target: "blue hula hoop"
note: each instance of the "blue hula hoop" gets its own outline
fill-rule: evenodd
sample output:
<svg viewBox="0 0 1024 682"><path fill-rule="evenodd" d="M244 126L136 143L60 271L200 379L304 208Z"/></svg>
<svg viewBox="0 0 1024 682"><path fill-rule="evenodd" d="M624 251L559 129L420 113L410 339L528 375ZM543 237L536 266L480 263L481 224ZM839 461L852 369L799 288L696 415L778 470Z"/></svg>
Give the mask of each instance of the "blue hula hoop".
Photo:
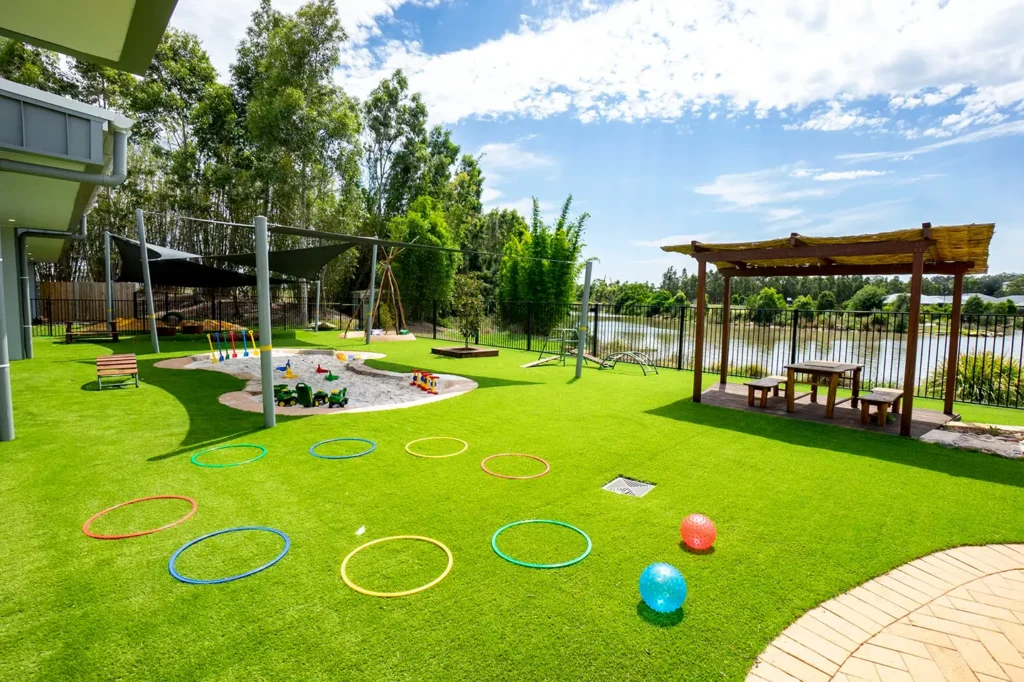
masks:
<svg viewBox="0 0 1024 682"><path fill-rule="evenodd" d="M194 454L191 459L191 463L197 466L208 468L229 468L257 461L267 454L266 448L260 445L248 444L229 444L214 447L203 450ZM261 451L258 455L250 459L238 462L225 463L221 464L215 463L207 463L198 461L199 457L208 453L220 450L234 448L255 448Z"/></svg>
<svg viewBox="0 0 1024 682"><path fill-rule="evenodd" d="M354 458L366 455L372 453L377 447L376 443L368 439L352 437L346 437L344 438L337 438L325 440L317 443L309 448L309 453L315 457L333 460ZM347 455L330 456L320 454L315 451L319 446L329 443L339 441L352 441L366 443L370 445L369 449L358 453Z"/></svg>
<svg viewBox="0 0 1024 682"><path fill-rule="evenodd" d="M201 536L190 541L174 552L168 564L168 570L175 579L188 584L221 584L241 579L258 573L272 566L282 559L288 552L290 548L290 539L286 534L279 530L267 527L251 526L224 529ZM204 540L223 534L241 531L263 531L272 533L281 537L285 542L284 548L279 555L264 565L236 575L223 578L211 579L197 579L184 576L177 572L175 565L180 555L189 548Z"/></svg>
<svg viewBox="0 0 1024 682"><path fill-rule="evenodd" d="M545 569L550 569L566 567L578 563L587 557L592 549L592 543L590 537L582 530L567 523L554 520L536 519L532 520L522 520L508 524L498 529L494 534L491 542L492 548L497 555L509 562L516 565L530 568ZM515 526L534 523L547 524L564 527L576 532L586 540L587 544L586 550L578 557L564 562L547 564L542 564L520 561L505 554L498 548L497 541L498 536L506 530Z"/></svg>

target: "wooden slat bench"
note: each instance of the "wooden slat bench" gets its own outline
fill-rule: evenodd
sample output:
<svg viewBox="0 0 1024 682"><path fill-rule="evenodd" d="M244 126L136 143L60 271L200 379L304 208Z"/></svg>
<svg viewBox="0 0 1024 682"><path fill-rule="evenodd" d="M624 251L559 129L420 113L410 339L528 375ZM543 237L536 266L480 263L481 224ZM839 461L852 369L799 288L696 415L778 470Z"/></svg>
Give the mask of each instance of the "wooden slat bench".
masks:
<svg viewBox="0 0 1024 682"><path fill-rule="evenodd" d="M764 409L767 405L768 393L770 389L773 396L779 396L779 391L780 387L787 392L791 390L787 377L779 376L771 376L749 381L744 384L748 389L748 405L753 407L755 398L755 392L760 391L759 406Z"/></svg>
<svg viewBox="0 0 1024 682"><path fill-rule="evenodd" d="M899 414L903 395L902 391L895 389L886 389L878 388L865 395L859 396L861 411L861 423L865 425L870 424L870 406L876 406L876 422L878 426L883 427L887 424L887 416L891 406L892 414Z"/></svg>
<svg viewBox="0 0 1024 682"><path fill-rule="evenodd" d="M130 384L134 378L135 387L138 388L139 384L137 361L135 354L120 354L118 355L102 356L97 358L96 362L97 372L97 382L100 391L104 388L103 379L113 377L122 377L122 380L112 385L119 386Z"/></svg>
<svg viewBox="0 0 1024 682"><path fill-rule="evenodd" d="M83 323L92 328L88 329L74 329L72 322L68 321L65 328L65 343L70 344L77 340L83 341L106 340L114 342L119 342L119 336L116 322L107 323L105 322Z"/></svg>

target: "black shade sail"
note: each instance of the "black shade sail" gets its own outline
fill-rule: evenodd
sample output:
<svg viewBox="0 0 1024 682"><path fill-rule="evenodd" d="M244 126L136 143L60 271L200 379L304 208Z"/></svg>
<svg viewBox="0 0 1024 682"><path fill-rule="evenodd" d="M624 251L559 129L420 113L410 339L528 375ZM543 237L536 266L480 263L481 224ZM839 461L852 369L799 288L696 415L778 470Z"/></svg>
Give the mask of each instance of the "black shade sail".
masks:
<svg viewBox="0 0 1024 682"><path fill-rule="evenodd" d="M228 288L246 286L256 286L257 282L255 275L245 274L196 263L186 259L201 257L195 255L151 245L147 245L151 283L155 285L203 288ZM116 280L120 282L143 282L140 248L137 241L114 235L110 235L112 240L118 249L121 257L121 268ZM290 281L272 278L270 283L277 284L287 283Z"/></svg>
<svg viewBox="0 0 1024 682"><path fill-rule="evenodd" d="M273 272L291 276L298 279L313 280L317 279L321 270L331 261L357 245L354 243L343 242L320 246L281 251L270 251L269 256L269 269ZM256 267L255 253L205 257L205 259L251 267Z"/></svg>

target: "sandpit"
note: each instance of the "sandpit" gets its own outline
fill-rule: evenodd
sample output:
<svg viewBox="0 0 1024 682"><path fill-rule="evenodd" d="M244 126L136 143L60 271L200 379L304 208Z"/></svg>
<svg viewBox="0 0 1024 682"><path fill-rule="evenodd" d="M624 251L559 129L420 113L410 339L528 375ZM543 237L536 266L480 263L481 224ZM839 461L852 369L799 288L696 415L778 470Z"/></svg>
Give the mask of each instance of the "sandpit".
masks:
<svg viewBox="0 0 1024 682"><path fill-rule="evenodd" d="M453 375L438 375L437 394L427 393L411 385L412 375L375 369L365 365L363 360L384 358L385 354L361 351L336 351L325 349L278 349L273 350L274 382L294 388L300 382L308 384L314 391L330 391L346 388L349 404L343 408L275 407L276 413L288 415L333 414L404 408L457 396L476 388L477 384L471 380ZM193 370L197 369L227 373L247 381L246 389L223 394L219 399L222 404L252 412L262 412L262 393L260 379L260 358L255 356L232 358L213 364L208 353L159 362L156 367ZM276 369L290 362L294 379L284 379L285 372ZM333 381L327 381L328 374L316 372L318 366L339 378Z"/></svg>

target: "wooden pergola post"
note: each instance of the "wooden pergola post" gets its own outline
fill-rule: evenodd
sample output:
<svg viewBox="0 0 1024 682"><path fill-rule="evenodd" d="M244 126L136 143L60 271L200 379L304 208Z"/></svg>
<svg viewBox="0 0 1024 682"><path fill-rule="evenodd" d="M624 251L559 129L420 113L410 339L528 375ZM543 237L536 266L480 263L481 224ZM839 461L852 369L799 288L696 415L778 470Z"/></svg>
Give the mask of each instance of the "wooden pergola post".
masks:
<svg viewBox="0 0 1024 682"><path fill-rule="evenodd" d="M720 384L726 384L729 364L730 322L731 290L731 277L727 275L724 278L724 296L722 310L721 356L720 369Z"/></svg>
<svg viewBox="0 0 1024 682"><path fill-rule="evenodd" d="M695 336L693 402L701 403L702 383L703 355L704 345L706 304L705 306L706 290L706 263L702 258L698 263L698 273Z"/></svg>
<svg viewBox="0 0 1024 682"><path fill-rule="evenodd" d="M920 310L922 283L924 266L924 253L920 251L913 254L913 260L911 280L910 307L906 340L906 356L900 429L900 436L910 436L913 416L913 399L915 391L917 356L917 346L920 317Z"/></svg>
<svg viewBox="0 0 1024 682"><path fill-rule="evenodd" d="M954 282L950 323L948 331L949 335L949 343L946 362L946 377L944 397L944 414L953 416L960 337L961 311L964 273L960 271L954 275Z"/></svg>

